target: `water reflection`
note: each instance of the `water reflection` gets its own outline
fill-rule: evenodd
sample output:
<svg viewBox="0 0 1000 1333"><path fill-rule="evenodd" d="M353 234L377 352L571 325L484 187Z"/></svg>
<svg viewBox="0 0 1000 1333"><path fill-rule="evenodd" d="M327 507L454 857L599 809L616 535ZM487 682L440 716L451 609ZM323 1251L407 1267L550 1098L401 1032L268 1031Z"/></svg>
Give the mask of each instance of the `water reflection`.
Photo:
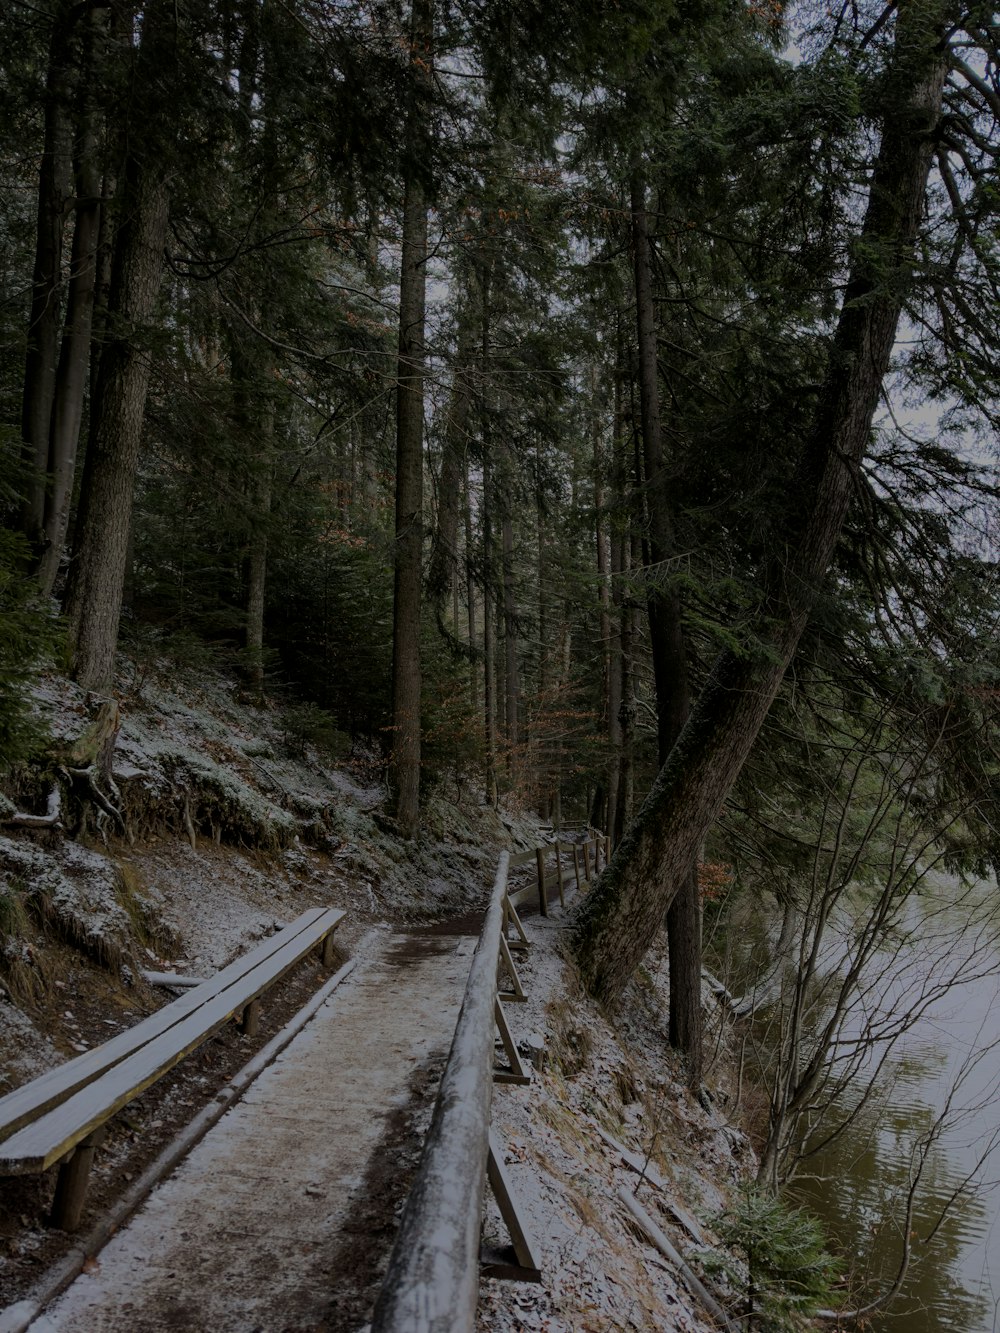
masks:
<svg viewBox="0 0 1000 1333"><path fill-rule="evenodd" d="M1000 1132L1000 1008L996 886L985 883L971 901L948 876L937 876L929 890L911 902L874 985L882 999L915 1008L915 1017L877 1078L875 1095L858 1107L841 1098L841 1110L856 1112L846 1132L810 1156L795 1183L794 1194L822 1218L832 1238L852 1264L851 1287L863 1300L888 1287L899 1269L907 1194L921 1158L924 1162L911 1226L912 1260L901 1293L888 1310L873 1316L869 1327L889 1333L991 1332L1000 1327L1000 1193L989 1181L1000 1174L1000 1152L989 1154ZM730 959L729 974L748 975L771 923L757 922L757 937L743 931L744 956ZM849 1022L842 1036L847 1043L863 1035L871 1008ZM950 985L938 995L929 983L933 967L944 967ZM984 920L962 942L957 931L979 910Z"/></svg>

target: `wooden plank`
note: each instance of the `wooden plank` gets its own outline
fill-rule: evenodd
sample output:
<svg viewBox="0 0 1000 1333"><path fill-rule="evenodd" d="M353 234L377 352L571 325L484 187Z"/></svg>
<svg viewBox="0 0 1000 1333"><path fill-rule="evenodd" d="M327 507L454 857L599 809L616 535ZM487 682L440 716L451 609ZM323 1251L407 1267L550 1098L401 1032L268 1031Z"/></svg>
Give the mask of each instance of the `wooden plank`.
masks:
<svg viewBox="0 0 1000 1333"><path fill-rule="evenodd" d="M190 989L204 984L210 979L182 974L142 970L141 975L145 981L152 985L174 988L180 990Z"/></svg>
<svg viewBox="0 0 1000 1333"><path fill-rule="evenodd" d="M656 1166L646 1157L632 1151L606 1132L601 1126L597 1125L597 1132L607 1145L619 1154L623 1162L644 1179L656 1186L662 1193L664 1206L669 1211L674 1222L685 1229L699 1246L707 1247L708 1243L703 1232L695 1219L671 1198L672 1185L664 1179Z"/></svg>
<svg viewBox="0 0 1000 1333"><path fill-rule="evenodd" d="M682 1280L720 1328L730 1333L737 1333L740 1326L730 1320L719 1300L711 1293L669 1239L631 1193L624 1189L619 1189L618 1197L646 1237L675 1268Z"/></svg>
<svg viewBox="0 0 1000 1333"><path fill-rule="evenodd" d="M509 901L517 908L528 902L534 903L537 899L537 886L533 883L531 883L509 893Z"/></svg>
<svg viewBox="0 0 1000 1333"><path fill-rule="evenodd" d="M511 1245L504 1250L500 1251L484 1247L480 1254L480 1276L503 1280L541 1282L541 1272L537 1270L527 1269L518 1264Z"/></svg>
<svg viewBox="0 0 1000 1333"><path fill-rule="evenodd" d="M521 1269L539 1275L533 1280L541 1280L541 1262L538 1249L519 1214L514 1190L503 1161L503 1152L491 1130L489 1137L489 1151L487 1161L488 1179L501 1214L510 1234L517 1263Z"/></svg>
<svg viewBox="0 0 1000 1333"><path fill-rule="evenodd" d="M509 1063L509 1069L494 1067L493 1076L495 1082L524 1085L531 1082L530 1076L526 1073L522 1064L502 1005L498 997L495 1002L495 1023L500 1035L501 1042Z"/></svg>
<svg viewBox="0 0 1000 1333"><path fill-rule="evenodd" d="M528 850L510 855L509 860L509 868L513 869L522 867L526 865L534 863L536 854L535 849Z"/></svg>
<svg viewBox="0 0 1000 1333"><path fill-rule="evenodd" d="M69 1060L0 1098L0 1141L28 1122L37 1118L191 1014L283 947L286 941L308 928L330 909L316 908L305 912L293 922L203 983L205 989L196 988L105 1043Z"/></svg>
<svg viewBox="0 0 1000 1333"><path fill-rule="evenodd" d="M559 894L561 907L565 907L565 899L563 887L563 879L561 863L561 850L558 838L554 844L555 864L556 878Z"/></svg>
<svg viewBox="0 0 1000 1333"><path fill-rule="evenodd" d="M582 853L584 868L584 879L586 884L589 885L591 881L590 843L586 840L582 845Z"/></svg>
<svg viewBox="0 0 1000 1333"><path fill-rule="evenodd" d="M88 1085L35 1121L24 1126L0 1145L0 1174L23 1174L47 1169L243 1009L291 969L344 917L343 910L326 909L307 928L297 932L273 955L259 962L250 972L124 1060L105 1071L99 1082Z"/></svg>
<svg viewBox="0 0 1000 1333"><path fill-rule="evenodd" d="M514 905L509 896L505 894L504 899L504 935L506 939L506 925L509 923L513 925L518 937L515 941L508 939L508 947L512 949L525 950L529 948L530 944L522 923Z"/></svg>
<svg viewBox="0 0 1000 1333"><path fill-rule="evenodd" d="M574 871L575 871L576 885L578 893L581 891L581 872L579 859L578 846L574 842L573 847Z"/></svg>
<svg viewBox="0 0 1000 1333"><path fill-rule="evenodd" d="M502 999L526 1002L527 998L514 964L506 939L501 935L499 942L499 958L498 963L502 963L510 975L512 989L508 991L499 991Z"/></svg>

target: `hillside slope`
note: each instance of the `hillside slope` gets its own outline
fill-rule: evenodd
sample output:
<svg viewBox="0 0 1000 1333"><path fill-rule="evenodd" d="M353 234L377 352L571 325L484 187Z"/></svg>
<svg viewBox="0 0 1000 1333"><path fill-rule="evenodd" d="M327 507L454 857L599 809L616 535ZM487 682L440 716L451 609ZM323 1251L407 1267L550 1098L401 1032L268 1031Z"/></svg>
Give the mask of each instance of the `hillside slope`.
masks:
<svg viewBox="0 0 1000 1333"><path fill-rule="evenodd" d="M385 791L364 751L334 762L291 734L282 710L249 707L222 675L147 681L125 707L113 765L127 823L126 837L108 819L94 820L75 838L58 829L7 827L0 838L2 990L0 1001L0 1092L113 1033L165 1001L142 978L143 968L207 975L308 906L324 902L349 909L337 941L346 954L373 925L441 918L484 905L500 847L533 845L541 835L529 819L492 810L457 782L429 793L424 830L415 843L401 841L384 812ZM646 1209L688 1249L713 1243L702 1219L721 1208L752 1155L744 1137L687 1093L665 1039L665 959L656 948L613 1023L584 996L559 951L556 921L527 920L539 944L524 963L530 1001L516 1015L519 1036L545 1048L545 1065L529 1089L498 1088L494 1117L530 1221L547 1256L543 1286L486 1282L481 1305L482 1329L699 1329L713 1327L703 1308L628 1219L618 1191L637 1189ZM96 1167L90 1212L95 1215L251 1054L255 1044L230 1028L135 1103L119 1121ZM0 1302L12 1302L26 1294L70 1241L40 1225L52 1182L30 1179L6 1182L0 1212ZM66 680L50 676L38 694L55 737L71 738L89 704ZM305 964L268 1003L257 1045L266 1040L321 981L314 964ZM626 1165L621 1150L635 1152L669 1188L653 1187ZM711 1072L716 1107L730 1099L723 1060ZM426 1122L430 1102L413 1107L414 1133Z"/></svg>

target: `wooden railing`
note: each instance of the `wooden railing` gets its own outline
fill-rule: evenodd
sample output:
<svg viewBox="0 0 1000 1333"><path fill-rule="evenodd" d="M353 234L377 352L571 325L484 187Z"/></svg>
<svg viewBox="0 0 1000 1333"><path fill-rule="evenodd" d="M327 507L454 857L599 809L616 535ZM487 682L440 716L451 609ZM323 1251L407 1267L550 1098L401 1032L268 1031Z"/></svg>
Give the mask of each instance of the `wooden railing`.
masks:
<svg viewBox="0 0 1000 1333"><path fill-rule="evenodd" d="M540 914L547 917L550 891L558 893L561 905L565 903L565 884L574 883L578 891L583 891L608 863L611 851L610 838L589 828L586 837L580 841L556 839L553 843L510 855L510 870L534 864L536 869L536 886L527 885L510 894L511 899L517 907L537 893Z"/></svg>
<svg viewBox="0 0 1000 1333"><path fill-rule="evenodd" d="M479 1244L482 1202L485 1188L491 1107L497 964L503 928L509 855L502 852L486 920L473 959L458 1021L417 1175L412 1187L373 1317L372 1333L420 1333L473 1328L479 1281Z"/></svg>
<svg viewBox="0 0 1000 1333"><path fill-rule="evenodd" d="M512 952L529 947L517 910L518 904L537 894L541 913L548 916L549 891L555 889L564 903L564 886L572 881L583 891L607 861L611 845L605 836L591 832L581 844L561 840L523 853L501 853L486 918L475 953L435 1109L372 1320L371 1333L473 1333L481 1272L536 1281L541 1279L538 1251L520 1218L499 1147L490 1132L493 1083L528 1083L503 1004L525 999ZM486 1183L491 1187L512 1241L510 1253L482 1254L479 1246ZM509 870L535 863L536 881L511 892L508 887ZM495 1065L497 1034L508 1062L506 1068Z"/></svg>

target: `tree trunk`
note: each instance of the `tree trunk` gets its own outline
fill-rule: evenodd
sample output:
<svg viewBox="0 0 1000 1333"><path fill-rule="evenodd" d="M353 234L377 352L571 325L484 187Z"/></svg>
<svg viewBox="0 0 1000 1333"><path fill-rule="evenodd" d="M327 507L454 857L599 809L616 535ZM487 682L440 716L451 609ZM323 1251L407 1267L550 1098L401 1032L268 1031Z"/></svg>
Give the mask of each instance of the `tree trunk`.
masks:
<svg viewBox="0 0 1000 1333"><path fill-rule="evenodd" d="M51 479L44 506L44 547L38 575L43 595L52 595L66 541L89 364L97 266L97 250L101 224L101 175L97 97L106 31L104 11L96 8L89 14L86 25L80 137L75 154L76 197L74 229L65 328L54 389L48 453L48 469Z"/></svg>
<svg viewBox="0 0 1000 1333"><path fill-rule="evenodd" d="M74 677L86 688L102 692L111 686L125 576L132 504L150 370L150 354L142 335L154 315L160 283L168 217L169 191L157 164L142 166L134 157L126 164L123 215L116 242L109 305L112 334L103 351L96 400L92 407L93 428L84 470L77 530L78 543L71 571L67 608L74 651Z"/></svg>
<svg viewBox="0 0 1000 1333"><path fill-rule="evenodd" d="M274 435L274 404L268 401L264 408L263 418L259 427L263 446L260 464L262 475L257 479L252 479L256 499L255 512L251 518L247 596L246 627L245 633L250 687L259 699L264 698L264 625L266 601L269 527L273 488L271 451Z"/></svg>
<svg viewBox="0 0 1000 1333"><path fill-rule="evenodd" d="M106 167L102 182L99 230L95 263L95 276L89 375L91 405L96 401L101 357L107 328L110 297L111 276L116 228L113 209L110 205L117 191L117 174Z"/></svg>
<svg viewBox="0 0 1000 1333"><path fill-rule="evenodd" d="M22 529L40 551L43 546L50 431L55 390L61 308L63 240L72 187L73 140L72 103L75 81L72 41L76 19L73 5L63 0L56 9L50 41L45 94L44 142L39 174L34 263L22 403L22 434L24 459L32 465L33 473L22 515Z"/></svg>
<svg viewBox="0 0 1000 1333"><path fill-rule="evenodd" d="M624 409L622 385L623 372L620 328L616 342L612 454L612 513L609 546L611 606L608 613L607 690L607 734L610 755L607 772L608 804L606 833L616 841L619 816L622 753L623 639L625 610L624 579L626 570L627 532L625 521L627 468L624 459Z"/></svg>
<svg viewBox="0 0 1000 1333"><path fill-rule="evenodd" d="M636 300L641 425L648 520L650 565L647 569L647 603L657 705L658 761L663 765L690 712L690 691L679 595L668 579L668 563L675 553L671 498L668 487L660 417L657 349L650 245L645 185L638 169L631 180L631 209ZM670 1043L685 1054L690 1086L700 1086L702 1065L701 956L700 904L695 863L693 858L667 911L670 1001L669 1030Z"/></svg>
<svg viewBox="0 0 1000 1333"><path fill-rule="evenodd" d="M465 538L465 570L468 628L469 657L470 705L473 716L477 716L479 711L477 638L475 583L473 560L473 533L472 510L468 463L467 457L463 469L463 495Z"/></svg>
<svg viewBox="0 0 1000 1333"><path fill-rule="evenodd" d="M411 99L406 136L412 156L405 183L400 286L400 307L397 378L395 536L392 685L392 745L390 772L396 818L408 837L417 833L420 809L421 719L421 676L420 643L422 561L424 341L428 220L425 190L416 160L425 131L425 98L431 75L433 0L414 0L411 12Z"/></svg>
<svg viewBox="0 0 1000 1333"><path fill-rule="evenodd" d="M492 583L492 571L491 470L486 456L483 466L483 509L484 649L485 777L485 794L488 804L496 806L498 798L496 763L497 735L495 595Z"/></svg>
<svg viewBox="0 0 1000 1333"><path fill-rule="evenodd" d="M634 665L635 645L638 640L640 611L630 593L622 607L621 637L622 687L620 715L621 723L621 754L618 776L616 821L612 834L615 847L619 844L632 821L635 803L635 765L634 758L636 719L635 672ZM627 572L639 564L640 558L640 542L634 533L625 548L628 556Z"/></svg>
<svg viewBox="0 0 1000 1333"><path fill-rule="evenodd" d="M512 762L521 739L519 667L517 657L517 613L514 568L514 545L511 507L509 501L503 507L502 530L503 613L505 644L505 702L506 734L508 745L508 766Z"/></svg>
<svg viewBox="0 0 1000 1333"><path fill-rule="evenodd" d="M944 60L937 0L916 0L898 11L895 55L885 91L883 132L865 216L815 416L791 490L799 505L790 522L786 552L774 555L764 575L764 606L755 626L758 639L741 653L721 653L699 700L609 868L581 906L574 934L575 951L587 986L609 1002L619 996L691 866L703 838L718 815L759 732L817 598L856 487L860 463L868 447L871 423L889 363L910 268L932 149L932 134L941 114Z"/></svg>
<svg viewBox="0 0 1000 1333"><path fill-rule="evenodd" d="M491 450L492 444L488 404L485 399L490 353L491 321L489 268L483 262L480 272L481 321L480 364L484 393L482 405L482 523L483 545L482 563L483 595L485 762L485 796L488 803L495 806L498 800L497 764L497 719L496 602L493 572L493 528L494 492Z"/></svg>
<svg viewBox="0 0 1000 1333"><path fill-rule="evenodd" d="M458 536L462 481L465 472L470 396L467 376L472 347L472 327L464 319L460 324L448 413L446 421L438 491L437 521L427 579L428 596L439 616L449 588L458 587ZM458 635L457 616L453 632Z"/></svg>
<svg viewBox="0 0 1000 1333"><path fill-rule="evenodd" d="M631 181L631 208L637 321L640 410L650 561L646 574L648 613L657 705L659 759L662 764L688 716L690 705L686 651L682 627L680 598L669 579L668 566L675 553L672 511L665 462L660 415L657 348L646 193L641 175L636 171Z"/></svg>
<svg viewBox="0 0 1000 1333"><path fill-rule="evenodd" d="M546 517L541 478L540 446L536 446L536 470L538 481L536 492L537 570L538 606L538 637L537 710L542 711L548 707L549 673L549 605L547 593L548 572L546 554ZM536 723L534 730L539 742L537 757L539 794L537 809L540 819L547 820L551 817L554 801L558 801L559 770L550 770L550 762L544 750L545 738Z"/></svg>

